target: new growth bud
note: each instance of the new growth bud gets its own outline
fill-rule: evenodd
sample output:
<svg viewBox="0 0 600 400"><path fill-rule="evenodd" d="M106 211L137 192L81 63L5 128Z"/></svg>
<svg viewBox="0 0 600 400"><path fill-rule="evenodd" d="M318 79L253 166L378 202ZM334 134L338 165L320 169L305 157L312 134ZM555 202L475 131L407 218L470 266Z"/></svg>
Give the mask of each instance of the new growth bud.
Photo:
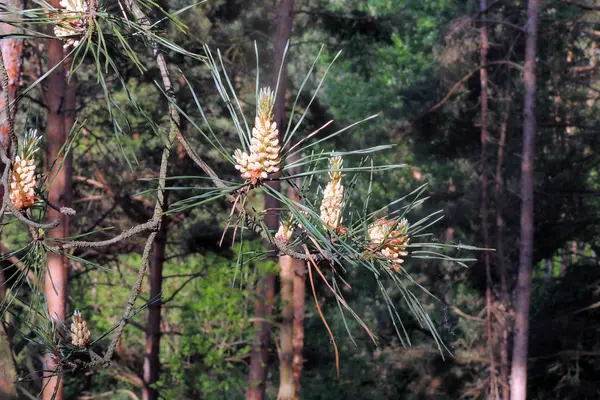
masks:
<svg viewBox="0 0 600 400"><path fill-rule="evenodd" d="M287 243L290 239L294 231L294 225L292 221L292 217L284 220L283 219L280 223L278 230L275 235L275 239L282 243Z"/></svg>
<svg viewBox="0 0 600 400"><path fill-rule="evenodd" d="M389 221L383 218L370 226L368 231L369 239L371 243L370 247L374 250L379 250L384 257L389 260L394 270L400 272L400 267L408 253L406 247L409 241L408 230L409 225L407 220L403 218L401 221Z"/></svg>
<svg viewBox="0 0 600 400"><path fill-rule="evenodd" d="M71 46L76 47L80 42L82 36L84 36L88 28L88 16L89 10L87 0L61 0L60 5L63 9L61 14L62 18L56 25L54 29L55 36L65 41L64 48Z"/></svg>
<svg viewBox="0 0 600 400"><path fill-rule="evenodd" d="M255 125L252 131L252 136L250 146L250 154L237 149L233 156L236 162L235 168L239 170L243 178L249 180L255 185L259 180L266 179L268 175L279 171L280 157L279 158L280 148L277 125L273 120L274 92L268 88L262 88L259 94L257 115L255 119Z"/></svg>

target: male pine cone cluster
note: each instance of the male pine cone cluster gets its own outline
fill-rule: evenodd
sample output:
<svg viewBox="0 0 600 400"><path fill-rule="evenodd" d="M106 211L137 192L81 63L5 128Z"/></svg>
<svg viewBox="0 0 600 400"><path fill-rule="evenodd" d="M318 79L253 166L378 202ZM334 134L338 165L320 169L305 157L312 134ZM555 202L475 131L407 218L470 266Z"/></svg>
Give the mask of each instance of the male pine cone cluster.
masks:
<svg viewBox="0 0 600 400"><path fill-rule="evenodd" d="M64 10L62 14L63 18L58 22L54 28L55 37L65 40L64 48L71 46L76 47L80 42L80 37L84 35L88 28L87 16L88 14L88 4L86 0L61 0L60 5Z"/></svg>
<svg viewBox="0 0 600 400"><path fill-rule="evenodd" d="M35 193L36 180L35 175L35 163L34 154L39 149L38 144L40 137L36 136L37 131L32 130L26 136L22 154L16 156L12 169L9 197L14 205L18 210L23 210L34 205L37 200Z"/></svg>
<svg viewBox="0 0 600 400"><path fill-rule="evenodd" d="M342 221L344 187L341 183L342 174L341 170L342 166L342 158L339 156L330 158L329 169L330 169L329 176L330 180L327 185L324 191L323 198L320 209L320 217L322 221L326 226L339 233L342 227L341 223Z"/></svg>
<svg viewBox="0 0 600 400"><path fill-rule="evenodd" d="M243 179L248 179L254 184L263 179L267 178L269 174L278 172L280 168L280 148L277 125L273 120L274 92L268 88L262 88L259 94L258 103L258 113L255 119L255 125L252 131L250 147L250 154L237 149L233 156L236 162L235 168L239 170Z"/></svg>
<svg viewBox="0 0 600 400"><path fill-rule="evenodd" d="M378 250L383 256L389 260L394 270L399 272L404 259L409 254L406 250L409 241L408 232L409 223L405 218L399 221L392 221L382 218L374 224L369 227L368 233L371 244L370 246L372 250Z"/></svg>
<svg viewBox="0 0 600 400"><path fill-rule="evenodd" d="M72 345L79 347L87 347L90 342L91 333L88 327L86 322L81 315L79 311L75 311L73 317L73 321L71 327Z"/></svg>

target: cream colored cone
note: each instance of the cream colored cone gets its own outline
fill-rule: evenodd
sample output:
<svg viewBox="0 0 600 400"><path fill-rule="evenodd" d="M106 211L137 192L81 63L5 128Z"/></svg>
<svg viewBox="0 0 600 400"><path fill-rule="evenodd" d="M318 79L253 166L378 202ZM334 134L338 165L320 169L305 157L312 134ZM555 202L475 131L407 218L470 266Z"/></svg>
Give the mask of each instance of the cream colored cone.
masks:
<svg viewBox="0 0 600 400"><path fill-rule="evenodd" d="M90 342L91 333L87 326L86 322L78 311L75 311L73 317L73 321L71 325L72 345L79 347L87 347Z"/></svg>
<svg viewBox="0 0 600 400"><path fill-rule="evenodd" d="M408 253L406 249L409 242L408 229L409 224L407 220L403 219L398 222L394 221L389 221L384 218L370 226L368 232L371 248L379 250L382 256L388 260L396 271L400 271L400 267Z"/></svg>
<svg viewBox="0 0 600 400"><path fill-rule="evenodd" d="M329 173L330 179L324 191L323 198L320 209L320 217L323 223L328 227L334 230L340 228L342 221L344 187L341 183L342 174L340 170L342 167L342 161L341 157L337 156L330 159L330 171Z"/></svg>
<svg viewBox="0 0 600 400"><path fill-rule="evenodd" d="M239 170L243 178L254 183L267 178L271 174L280 171L280 148L277 125L273 120L273 113L272 113L274 98L274 94L268 87L260 91L258 102L259 102L258 114L255 119L255 124L252 130L252 134L249 154L240 150L236 150L233 156L236 163L235 168Z"/></svg>

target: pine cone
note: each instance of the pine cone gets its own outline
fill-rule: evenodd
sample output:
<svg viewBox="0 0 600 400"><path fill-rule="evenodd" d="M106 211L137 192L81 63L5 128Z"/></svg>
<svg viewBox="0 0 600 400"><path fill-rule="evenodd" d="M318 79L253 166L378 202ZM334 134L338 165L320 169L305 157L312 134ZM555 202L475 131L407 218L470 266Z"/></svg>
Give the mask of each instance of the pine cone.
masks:
<svg viewBox="0 0 600 400"><path fill-rule="evenodd" d="M87 326L87 324L81 315L79 311L75 311L73 318L73 323L71 324L72 342L73 345L79 347L87 347L90 342L91 333Z"/></svg>
<svg viewBox="0 0 600 400"><path fill-rule="evenodd" d="M34 153L39 149L38 145L40 138L36 135L37 131L33 130L26 135L23 148L23 153L16 156L12 169L11 183L9 193L10 199L18 210L22 210L32 206L37 200L35 193L36 180L35 177L35 166Z"/></svg>
<svg viewBox="0 0 600 400"><path fill-rule="evenodd" d="M282 243L287 243L291 237L293 233L294 229L294 227L290 219L287 221L282 221L279 226L278 230L275 235L275 239L281 242Z"/></svg>
<svg viewBox="0 0 600 400"><path fill-rule="evenodd" d="M378 249L383 256L389 260L395 270L399 272L400 267L408 253L406 250L409 240L408 231L408 221L404 218L398 222L394 221L389 221L384 218L370 226L368 232L371 243L370 247L374 250Z"/></svg>
<svg viewBox="0 0 600 400"><path fill-rule="evenodd" d="M63 9L62 16L64 17L58 22L54 28L55 37L62 39L66 42L63 47L66 48L70 46L76 47L80 42L80 37L84 36L87 31L88 27L87 17L88 13L88 3L84 0L61 0L60 5Z"/></svg>
<svg viewBox="0 0 600 400"><path fill-rule="evenodd" d="M324 191L324 196L320 207L321 215L320 217L323 223L330 228L337 231L341 228L343 204L344 187L341 183L342 173L340 170L342 167L342 160L340 156L330 158L330 171L329 173L330 181L327 185Z"/></svg>
<svg viewBox="0 0 600 400"><path fill-rule="evenodd" d="M274 94L270 89L266 88L260 90L258 115L255 119L255 125L252 131L252 135L250 149L250 155L240 150L236 150L233 156L237 164L235 168L241 172L241 176L245 179L249 179L255 185L259 180L266 179L270 173L278 172L280 168L280 146L278 136L278 131L276 123L272 121L273 115L272 111L274 98Z"/></svg>

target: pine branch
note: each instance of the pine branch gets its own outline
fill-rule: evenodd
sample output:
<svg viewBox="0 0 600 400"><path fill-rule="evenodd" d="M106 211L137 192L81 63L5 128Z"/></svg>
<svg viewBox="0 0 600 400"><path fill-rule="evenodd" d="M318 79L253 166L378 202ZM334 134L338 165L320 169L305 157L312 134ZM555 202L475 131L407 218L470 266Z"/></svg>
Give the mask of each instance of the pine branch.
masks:
<svg viewBox="0 0 600 400"><path fill-rule="evenodd" d="M157 198L152 219L147 223L147 227L152 230L146 241L136 281L130 292L130 296L121 320L116 328L111 342L103 358L87 364L88 369L100 365L109 366L114 352L125 326L133 314L133 307L141 291L142 283L149 265L149 256L158 232L161 227L162 216L164 212L166 179L168 166L168 160L175 138L181 135L179 114L174 104L174 95L173 88L166 62L163 55L160 51L156 42L151 41L153 52L158 64L165 91L170 100L169 105L171 119L169 133L165 141L162 154L158 181ZM151 25L148 18L133 0L127 0L127 4L142 28L150 36ZM134 234L140 231L138 226L126 232Z"/></svg>

